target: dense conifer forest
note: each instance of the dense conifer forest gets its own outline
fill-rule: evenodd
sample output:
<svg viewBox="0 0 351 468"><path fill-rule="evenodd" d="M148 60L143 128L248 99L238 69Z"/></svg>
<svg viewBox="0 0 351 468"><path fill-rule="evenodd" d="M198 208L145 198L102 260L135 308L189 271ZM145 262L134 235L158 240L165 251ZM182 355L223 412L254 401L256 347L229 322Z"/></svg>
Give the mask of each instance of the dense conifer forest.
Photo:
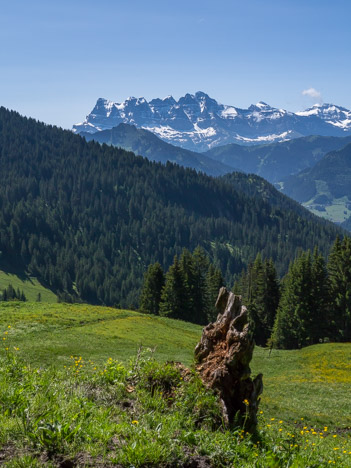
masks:
<svg viewBox="0 0 351 468"><path fill-rule="evenodd" d="M172 264L175 255L180 255L184 247L192 251L199 245L204 249L215 267L220 269L229 284L260 251L263 258L273 258L279 276L287 271L289 263L300 249L313 249L316 244L324 256L340 230L333 225L318 219L287 199L281 204L282 196L269 185L269 197L262 197L262 179L241 175L218 179L168 163L164 165L152 162L123 150L91 142L69 132L22 117L17 113L0 108L0 267L2 260L16 264L36 276L45 284L57 292L63 300L83 300L87 302L137 307L144 272L149 264L159 262L164 270Z"/></svg>

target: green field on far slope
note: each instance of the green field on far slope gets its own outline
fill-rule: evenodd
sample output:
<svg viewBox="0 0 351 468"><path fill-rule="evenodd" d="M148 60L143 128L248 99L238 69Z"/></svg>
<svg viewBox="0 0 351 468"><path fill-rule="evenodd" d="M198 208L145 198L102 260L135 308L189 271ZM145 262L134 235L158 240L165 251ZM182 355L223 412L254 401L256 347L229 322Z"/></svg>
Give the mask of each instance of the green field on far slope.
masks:
<svg viewBox="0 0 351 468"><path fill-rule="evenodd" d="M124 361L135 355L139 346L156 348L155 357L161 361L171 360L180 361L187 365L191 365L195 346L201 336L201 326L160 317L145 315L131 311L80 304L9 303L0 303L0 330L7 346L16 346L23 358L36 365L43 367L49 364L61 368L71 362L70 356L82 356L82 360L91 360L97 363L102 363L110 357ZM262 398L261 409L271 417L282 419L288 422L303 421L307 424L328 425L343 431L351 425L351 344L324 344L293 351L271 350L256 347L251 367L254 375L261 371L264 376L264 390Z"/></svg>
<svg viewBox="0 0 351 468"><path fill-rule="evenodd" d="M0 290L4 290L6 288L11 284L16 290L18 289L25 294L28 301L36 301L38 298L39 293L41 301L49 303L53 303L57 302L57 297L51 290L44 287L36 278L29 275L21 271L14 269L0 269Z"/></svg>

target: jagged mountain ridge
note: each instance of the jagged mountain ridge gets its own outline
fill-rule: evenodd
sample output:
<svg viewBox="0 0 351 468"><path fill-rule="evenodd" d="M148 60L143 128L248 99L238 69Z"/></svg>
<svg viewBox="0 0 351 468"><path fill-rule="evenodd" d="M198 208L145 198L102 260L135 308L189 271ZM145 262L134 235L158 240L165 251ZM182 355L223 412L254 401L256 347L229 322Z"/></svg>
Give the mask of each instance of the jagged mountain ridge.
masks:
<svg viewBox="0 0 351 468"><path fill-rule="evenodd" d="M345 136L351 133L351 111L331 104L317 105L303 112L295 113L272 107L262 101L245 109L241 109L233 106L220 104L203 92L198 92L193 95L188 93L177 101L171 96L161 99L157 98L148 102L145 98L138 98L132 97L121 103L116 103L103 98L99 98L93 110L82 123L73 125L73 131L77 133L94 133L115 127L121 123L131 124L151 131L165 141L192 151L206 151L217 146L233 143L248 145L284 141L308 135L337 136Z"/></svg>

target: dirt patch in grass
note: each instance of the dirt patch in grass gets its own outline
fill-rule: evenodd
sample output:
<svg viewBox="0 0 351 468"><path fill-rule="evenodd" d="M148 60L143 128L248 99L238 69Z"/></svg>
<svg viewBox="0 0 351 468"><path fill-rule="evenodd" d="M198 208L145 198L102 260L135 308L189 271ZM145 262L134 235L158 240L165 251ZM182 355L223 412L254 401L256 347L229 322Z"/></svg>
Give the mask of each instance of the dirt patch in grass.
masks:
<svg viewBox="0 0 351 468"><path fill-rule="evenodd" d="M5 462L9 461L18 455L23 455L18 453L18 449L12 444L8 444L0 448L0 466L2 466Z"/></svg>

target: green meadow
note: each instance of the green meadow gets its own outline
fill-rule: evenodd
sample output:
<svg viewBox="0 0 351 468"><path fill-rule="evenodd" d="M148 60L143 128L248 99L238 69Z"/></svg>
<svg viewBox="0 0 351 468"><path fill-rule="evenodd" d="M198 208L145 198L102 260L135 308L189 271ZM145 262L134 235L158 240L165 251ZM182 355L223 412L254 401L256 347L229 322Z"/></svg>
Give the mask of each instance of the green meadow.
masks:
<svg viewBox="0 0 351 468"><path fill-rule="evenodd" d="M169 360L180 361L189 366L192 361L193 351L201 333L201 327L185 322L172 320L165 318L141 314L137 312L83 304L70 304L58 303L52 304L42 303L0 302L0 325L5 331L10 324L8 339L21 349L31 363L41 366L49 364L59 367L69 362L71 355L79 355L97 362L101 363L111 356L125 362L136 353L140 345L147 347L156 348L155 355L159 361Z"/></svg>
<svg viewBox="0 0 351 468"><path fill-rule="evenodd" d="M213 423L218 419L216 403L195 377L183 384L181 375L166 361L179 361L191 368L194 348L201 335L201 327L180 321L141 314L137 312L82 304L9 303L0 303L1 363L2 394L0 400L0 443L4 446L3 466L60 466L63 458L73 460L75 466L184 466L195 457L202 457L207 466L226 466L289 467L351 466L351 344L321 344L294 351L268 350L256 346L251 366L253 375L263 372L264 389L260 408L258 433L254 437L236 430L228 431ZM141 346L152 349L137 370L135 364L137 353ZM83 421L77 408L83 404L93 408ZM169 385L174 385L172 404L165 402L164 396ZM23 422L23 414L34 414L29 428ZM117 439L117 447L111 448L112 441ZM42 388L41 396L32 388ZM104 460L105 464L97 465L97 460ZM200 425L198 411L202 413Z"/></svg>

